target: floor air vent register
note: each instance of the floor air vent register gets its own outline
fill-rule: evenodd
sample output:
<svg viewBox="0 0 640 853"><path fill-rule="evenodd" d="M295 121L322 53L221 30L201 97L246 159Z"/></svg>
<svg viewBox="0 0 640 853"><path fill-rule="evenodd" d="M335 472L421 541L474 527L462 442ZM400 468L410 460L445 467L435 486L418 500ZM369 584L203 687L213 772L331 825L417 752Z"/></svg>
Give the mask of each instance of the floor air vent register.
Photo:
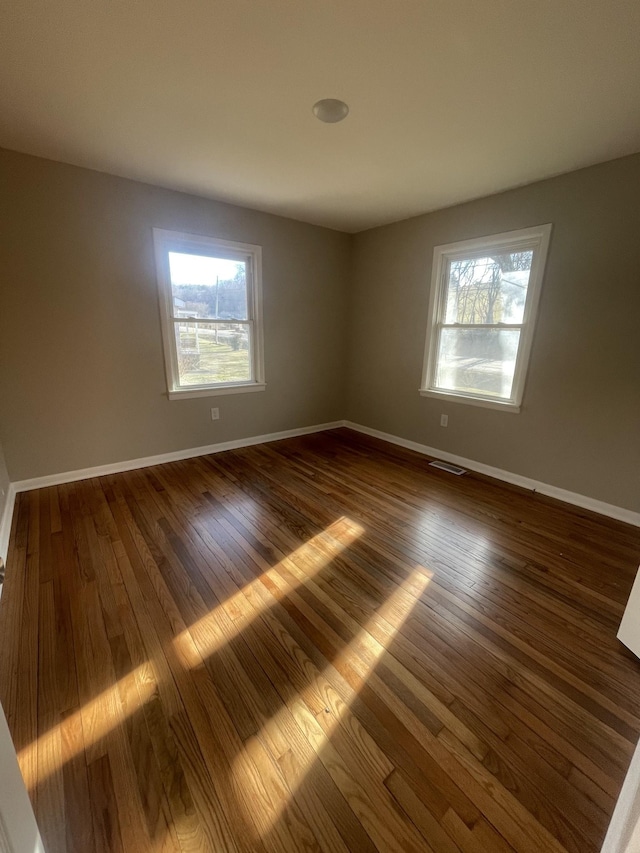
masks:
<svg viewBox="0 0 640 853"><path fill-rule="evenodd" d="M451 463L439 460L436 460L429 463L430 466L441 469L450 473L454 474L458 476L462 475L466 473L466 469L464 469Z"/></svg>

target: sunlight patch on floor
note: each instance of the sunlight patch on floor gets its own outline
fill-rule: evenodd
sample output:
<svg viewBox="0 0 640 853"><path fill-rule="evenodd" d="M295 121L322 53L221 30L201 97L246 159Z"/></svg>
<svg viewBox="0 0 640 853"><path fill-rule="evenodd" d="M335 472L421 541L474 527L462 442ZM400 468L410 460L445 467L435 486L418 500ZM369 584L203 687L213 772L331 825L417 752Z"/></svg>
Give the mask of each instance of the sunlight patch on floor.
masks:
<svg viewBox="0 0 640 853"><path fill-rule="evenodd" d="M295 766L288 768L285 783L279 772L274 772L273 762L269 761L271 772L264 774L265 761L255 764L253 757L255 750L265 751L259 735L250 739L243 753L237 756L233 768L239 789L255 793L254 802L264 810L257 816L255 809L248 810L258 829L258 836L264 837L281 817L292 797L303 783L310 769L330 743L333 734L339 725L345 721L351 712L349 703L344 701L325 679L326 669L315 679L313 684L286 702L282 709L269 721L269 725L275 724L285 732L293 719L312 748L305 761L297 752ZM371 619L337 655L330 665L339 670L344 667L357 667L358 682L354 689L358 691L364 685L388 650L395 637L411 614L415 605L430 583L433 573L419 565L411 573L382 604ZM379 642L370 632L380 619L386 620L390 627L385 643ZM311 692L320 692L328 703L325 713L312 714Z"/></svg>
<svg viewBox="0 0 640 853"><path fill-rule="evenodd" d="M19 752L18 759L26 785L29 790L42 783L83 750L89 750L153 697L158 689L152 662L146 661L43 734ZM313 576L365 532L361 525L345 517L341 517L258 578L175 638L173 643L185 668L200 666L205 658L242 633L246 626L270 605L249 604L248 597L255 586L270 581L271 595L279 601L283 594L273 593L280 568L298 569L298 565L303 565L308 577ZM263 600L252 597L252 602Z"/></svg>
<svg viewBox="0 0 640 853"><path fill-rule="evenodd" d="M89 750L110 733L122 722L152 698L156 694L157 685L150 662L145 662L85 704L82 708L70 714L19 752L18 760L26 786L31 791L60 769L66 763L85 750ZM37 779L30 774L37 769Z"/></svg>
<svg viewBox="0 0 640 853"><path fill-rule="evenodd" d="M252 594L262 585L268 587L272 597L279 601L286 594L278 591L281 581L281 570L286 570L298 572L303 571L306 578L311 578L364 533L364 527L347 517L341 517L246 586L234 593L221 604L176 637L173 642L184 665L189 669L202 665L203 660L240 635L250 623L271 606L269 601Z"/></svg>

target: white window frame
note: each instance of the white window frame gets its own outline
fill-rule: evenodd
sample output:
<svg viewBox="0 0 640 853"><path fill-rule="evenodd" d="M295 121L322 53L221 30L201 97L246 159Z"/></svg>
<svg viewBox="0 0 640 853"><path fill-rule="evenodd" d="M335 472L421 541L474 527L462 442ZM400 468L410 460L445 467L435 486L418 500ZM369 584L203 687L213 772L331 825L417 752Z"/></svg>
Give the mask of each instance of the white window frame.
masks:
<svg viewBox="0 0 640 853"><path fill-rule="evenodd" d="M516 413L520 411L531 350L552 225L547 224L434 247L428 320L422 380L419 392L423 396L508 411ZM533 250L533 255L522 324L480 324L487 328L519 328L520 336L511 394L508 400L483 395L438 388L435 383L441 328L466 328L468 324L445 324L447 275L450 262L487 253L515 252Z"/></svg>
<svg viewBox="0 0 640 853"><path fill-rule="evenodd" d="M226 240L213 237L153 228L153 234L163 342L168 395L171 400L259 391L266 388L264 369L262 307L262 277L261 246ZM174 304L169 265L169 252L207 255L241 261L246 264L247 318L236 321L250 326L250 362L252 378L244 382L218 383L186 386L180 384L175 333L175 324L185 318L175 318L173 308ZM210 319L202 318L188 321L207 323L215 322ZM233 318L224 322L234 322Z"/></svg>

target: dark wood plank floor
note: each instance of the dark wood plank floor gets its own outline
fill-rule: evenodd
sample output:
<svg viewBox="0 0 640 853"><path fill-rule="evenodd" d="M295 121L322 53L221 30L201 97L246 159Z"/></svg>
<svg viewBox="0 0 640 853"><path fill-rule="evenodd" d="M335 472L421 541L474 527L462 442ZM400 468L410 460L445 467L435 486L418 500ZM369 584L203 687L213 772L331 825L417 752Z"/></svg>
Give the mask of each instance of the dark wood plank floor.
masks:
<svg viewBox="0 0 640 853"><path fill-rule="evenodd" d="M640 556L640 531L473 475L459 478L428 468L424 457L342 430L19 494L0 614L0 694L48 852L62 851L325 851L331 853L382 851L585 853L599 849L640 728L640 665L614 638Z"/></svg>

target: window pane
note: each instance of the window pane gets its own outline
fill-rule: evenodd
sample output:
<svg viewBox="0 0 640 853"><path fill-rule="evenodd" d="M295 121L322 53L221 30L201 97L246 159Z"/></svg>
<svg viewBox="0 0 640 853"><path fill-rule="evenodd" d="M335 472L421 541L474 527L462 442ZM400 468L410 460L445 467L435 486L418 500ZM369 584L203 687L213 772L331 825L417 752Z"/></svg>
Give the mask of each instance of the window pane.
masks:
<svg viewBox="0 0 640 853"><path fill-rule="evenodd" d="M250 328L248 324L232 323L181 323L175 323L175 329L180 385L185 386L193 386L220 383L252 381L250 348Z"/></svg>
<svg viewBox="0 0 640 853"><path fill-rule="evenodd" d="M446 323L492 324L497 323L522 323L533 254L532 250L492 255L488 257L475 257L451 261L448 267L446 289Z"/></svg>
<svg viewBox="0 0 640 853"><path fill-rule="evenodd" d="M192 317L211 319L248 319L247 308L246 265L244 261L185 253L168 252L173 299L174 318Z"/></svg>
<svg viewBox="0 0 640 853"><path fill-rule="evenodd" d="M506 399L510 399L520 334L519 330L487 329L452 329L442 328L441 332L435 388Z"/></svg>

